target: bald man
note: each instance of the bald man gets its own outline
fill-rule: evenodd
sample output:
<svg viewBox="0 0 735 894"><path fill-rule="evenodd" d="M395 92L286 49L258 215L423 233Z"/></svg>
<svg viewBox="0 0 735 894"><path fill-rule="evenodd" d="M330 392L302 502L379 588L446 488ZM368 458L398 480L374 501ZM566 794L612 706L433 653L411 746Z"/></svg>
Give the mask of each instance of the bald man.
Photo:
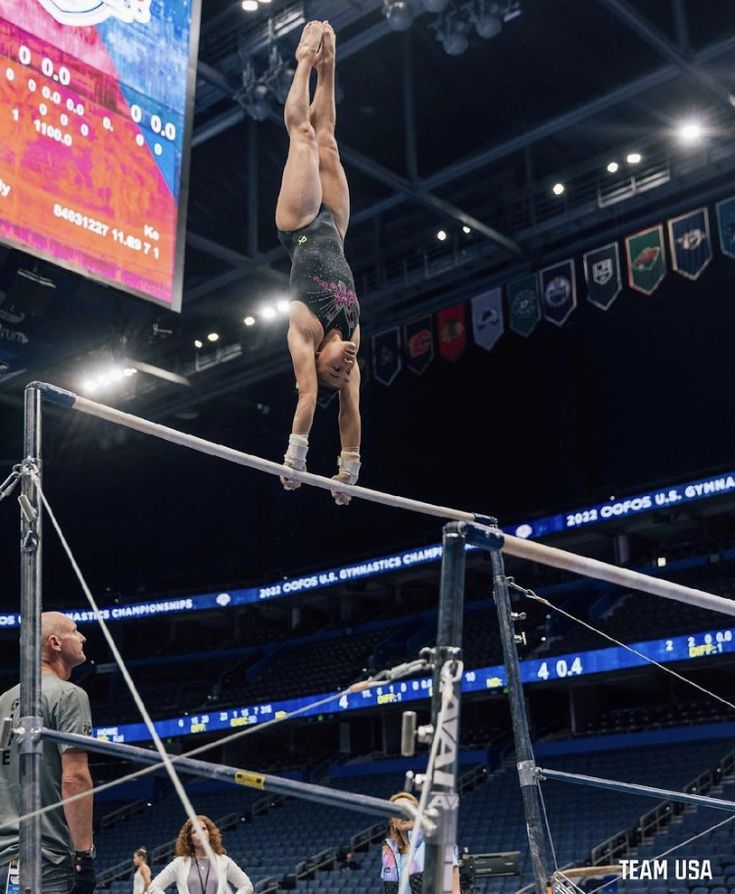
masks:
<svg viewBox="0 0 735 894"><path fill-rule="evenodd" d="M47 612L42 614L41 652L43 725L51 729L89 735L92 729L88 696L82 689L69 681L73 669L86 661L83 647L86 640L71 618L58 612ZM96 885L92 831L92 795L42 815L42 894L92 894ZM17 740L11 739L8 749L0 752L0 891L5 891L10 866L10 891L15 876L19 846L19 748ZM86 752L64 744L44 740L41 775L41 798L44 806L91 790L92 784ZM19 718L19 685L0 695L0 718L12 716L16 725Z"/></svg>

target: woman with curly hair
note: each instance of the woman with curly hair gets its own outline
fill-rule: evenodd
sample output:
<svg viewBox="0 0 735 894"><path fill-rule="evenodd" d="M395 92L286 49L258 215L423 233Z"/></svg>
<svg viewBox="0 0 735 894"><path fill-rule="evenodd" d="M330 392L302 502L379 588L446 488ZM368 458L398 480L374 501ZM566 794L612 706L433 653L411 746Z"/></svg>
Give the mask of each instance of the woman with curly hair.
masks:
<svg viewBox="0 0 735 894"><path fill-rule="evenodd" d="M201 837L193 826L193 819L188 819L181 828L176 841L175 858L151 882L148 894L164 894L165 889L175 883L177 894L229 894L228 881L236 887L236 894L253 894L253 885L248 877L226 853L222 844L221 832L211 819L201 814L198 818L203 833ZM206 841L214 857L214 862L207 856Z"/></svg>

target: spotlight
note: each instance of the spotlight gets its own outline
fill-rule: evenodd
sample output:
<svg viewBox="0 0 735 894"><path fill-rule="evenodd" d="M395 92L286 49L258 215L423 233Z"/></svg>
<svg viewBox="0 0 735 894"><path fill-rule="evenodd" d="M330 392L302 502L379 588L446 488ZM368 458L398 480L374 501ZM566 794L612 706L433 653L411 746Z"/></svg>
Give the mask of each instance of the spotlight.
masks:
<svg viewBox="0 0 735 894"><path fill-rule="evenodd" d="M131 377L137 374L138 372L137 368L133 367L126 367L123 371L123 375L126 377Z"/></svg>
<svg viewBox="0 0 735 894"><path fill-rule="evenodd" d="M702 125L696 121L689 121L681 124L678 129L678 137L680 142L687 145L692 145L701 142L704 133Z"/></svg>
<svg viewBox="0 0 735 894"><path fill-rule="evenodd" d="M659 556L656 561L657 567L662 568L662 567L666 567L667 563L667 558L663 556Z"/></svg>
<svg viewBox="0 0 735 894"><path fill-rule="evenodd" d="M394 31L400 32L408 30L411 26L413 22L413 14L407 1L405 0L385 0L384 12L389 28Z"/></svg>
<svg viewBox="0 0 735 894"><path fill-rule="evenodd" d="M639 164L642 160L642 155L638 152L631 152L626 156L626 160L628 164L633 165Z"/></svg>
<svg viewBox="0 0 735 894"><path fill-rule="evenodd" d="M468 226L464 225L462 228L462 232L467 235L471 234L471 228Z"/></svg>
<svg viewBox="0 0 735 894"><path fill-rule="evenodd" d="M481 38L490 39L498 35L502 28L503 22L502 15L496 4L485 0L477 0L477 1L471 12L471 20L474 22L477 33Z"/></svg>
<svg viewBox="0 0 735 894"><path fill-rule="evenodd" d="M606 171L612 174L616 173L619 169L619 163L616 161L612 161L607 164Z"/></svg>
<svg viewBox="0 0 735 894"><path fill-rule="evenodd" d="M276 309L271 306L264 306L261 311L261 315L264 319L268 321L272 320L276 317L277 313Z"/></svg>
<svg viewBox="0 0 735 894"><path fill-rule="evenodd" d="M437 240L444 242L447 238L447 232L443 230L439 230L436 235Z"/></svg>
<svg viewBox="0 0 735 894"><path fill-rule="evenodd" d="M248 316L244 318L244 322L245 326L250 327L254 325L256 321L255 318L251 316Z"/></svg>
<svg viewBox="0 0 735 894"><path fill-rule="evenodd" d="M208 341L214 343L218 341L220 337L218 333L214 332L210 332L207 336Z"/></svg>
<svg viewBox="0 0 735 894"><path fill-rule="evenodd" d="M97 377L96 384L100 386L106 386L110 384L112 380L109 373L102 373Z"/></svg>
<svg viewBox="0 0 735 894"><path fill-rule="evenodd" d="M81 383L81 390L89 394L94 394L98 389L98 384L95 380L91 379L87 379Z"/></svg>
<svg viewBox="0 0 735 894"><path fill-rule="evenodd" d="M560 196L564 193L565 189L565 185L559 182L553 185L552 189L553 195Z"/></svg>
<svg viewBox="0 0 735 894"><path fill-rule="evenodd" d="M110 380L114 382L118 382L122 379L124 375L123 370L117 367L111 367L108 373Z"/></svg>
<svg viewBox="0 0 735 894"><path fill-rule="evenodd" d="M258 10L259 6L257 0L243 0L242 5L243 10L247 12L253 12Z"/></svg>
<svg viewBox="0 0 735 894"><path fill-rule="evenodd" d="M194 342L194 344L195 348L200 349L203 347L203 342L197 338Z"/></svg>
<svg viewBox="0 0 735 894"><path fill-rule="evenodd" d="M288 314L290 305L288 300L283 299L278 301L276 306L278 311L283 314Z"/></svg>

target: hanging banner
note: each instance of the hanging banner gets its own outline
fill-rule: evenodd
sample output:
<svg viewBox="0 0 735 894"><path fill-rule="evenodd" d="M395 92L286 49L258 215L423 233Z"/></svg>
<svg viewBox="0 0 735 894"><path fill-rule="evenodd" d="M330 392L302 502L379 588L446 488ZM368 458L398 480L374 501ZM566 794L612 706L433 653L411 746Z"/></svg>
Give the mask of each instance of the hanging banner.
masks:
<svg viewBox="0 0 735 894"><path fill-rule="evenodd" d="M432 320L431 314L406 324L404 331L404 339L406 358L406 366L410 371L419 375L423 374L434 358L434 346Z"/></svg>
<svg viewBox="0 0 735 894"><path fill-rule="evenodd" d="M629 274L628 278L629 286L633 289L648 295L652 294L656 290L666 274L666 263L664 245L663 228L661 224L627 237L625 241Z"/></svg>
<svg viewBox="0 0 735 894"><path fill-rule="evenodd" d="M439 352L446 360L457 361L465 349L467 343L466 320L466 312L464 302L448 308L445 308L437 313L437 322L439 345Z"/></svg>
<svg viewBox="0 0 735 894"><path fill-rule="evenodd" d="M712 248L710 234L708 209L704 207L668 221L669 241L673 269L688 279L697 280L712 259Z"/></svg>
<svg viewBox="0 0 735 894"><path fill-rule="evenodd" d="M562 326L575 308L577 303L574 263L573 258L551 266L540 271L541 294L544 318L558 326Z"/></svg>
<svg viewBox="0 0 735 894"><path fill-rule="evenodd" d="M584 254L583 259L584 270L587 287L587 300L592 304L604 310L608 309L616 299L622 289L622 282L618 243L612 243Z"/></svg>
<svg viewBox="0 0 735 894"><path fill-rule="evenodd" d="M476 344L488 351L492 349L504 331L504 322L502 302L502 293L500 288L496 288L471 298L471 303L474 340Z"/></svg>
<svg viewBox="0 0 735 894"><path fill-rule="evenodd" d="M527 338L533 331L541 318L540 300L537 275L529 274L520 278L510 281L506 286L509 314L509 326L510 330Z"/></svg>
<svg viewBox="0 0 735 894"><path fill-rule="evenodd" d="M731 258L735 258L735 196L719 202L716 206L716 211L719 235L720 246L723 254Z"/></svg>
<svg viewBox="0 0 735 894"><path fill-rule="evenodd" d="M400 331L395 327L373 336L373 352L374 376L377 381L386 386L390 386L398 375L402 367L402 359L400 351Z"/></svg>

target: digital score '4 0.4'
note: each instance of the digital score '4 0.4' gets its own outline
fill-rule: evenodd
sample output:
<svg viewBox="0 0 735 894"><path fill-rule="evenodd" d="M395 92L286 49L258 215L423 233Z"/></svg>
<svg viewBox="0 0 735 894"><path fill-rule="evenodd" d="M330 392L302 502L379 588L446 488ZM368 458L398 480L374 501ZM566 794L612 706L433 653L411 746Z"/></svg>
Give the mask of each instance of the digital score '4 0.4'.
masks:
<svg viewBox="0 0 735 894"><path fill-rule="evenodd" d="M571 662L564 658L561 658L555 661L543 661L540 666L537 672L537 677L542 680L555 679L563 679L569 676L574 676L584 674L584 669L581 657L577 655Z"/></svg>

